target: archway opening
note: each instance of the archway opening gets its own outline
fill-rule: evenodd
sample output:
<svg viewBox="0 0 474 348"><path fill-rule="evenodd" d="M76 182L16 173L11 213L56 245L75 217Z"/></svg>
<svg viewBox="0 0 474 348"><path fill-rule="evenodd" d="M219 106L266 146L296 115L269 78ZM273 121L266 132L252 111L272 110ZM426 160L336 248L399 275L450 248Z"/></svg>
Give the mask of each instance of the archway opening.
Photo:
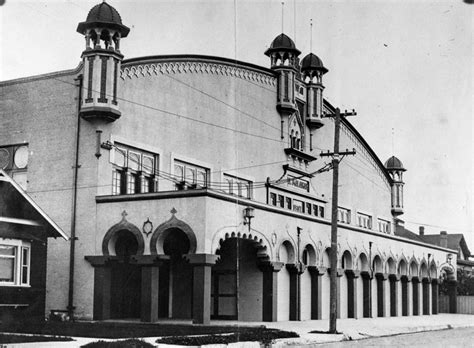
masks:
<svg viewBox="0 0 474 348"><path fill-rule="evenodd" d="M363 302L362 311L362 317L371 317L371 303L372 299L371 292L371 277L370 270L369 266L370 264L367 257L364 253L361 253L359 257L359 267L361 272L362 286L362 304Z"/></svg>
<svg viewBox="0 0 474 348"><path fill-rule="evenodd" d="M221 257L212 268L211 283L211 318L229 320L258 321L262 321L263 291L263 278L262 273L258 268L258 257L257 252L260 247L259 242L251 239L244 239L233 237L221 241L220 247L216 253Z"/></svg>
<svg viewBox="0 0 474 348"><path fill-rule="evenodd" d="M113 247L118 258L118 262L113 264L111 272L112 283L111 300L111 318L123 319L124 318L140 318L141 285L141 271L140 266L130 263L130 258L137 254L139 247L138 242L134 234L127 230L121 230L115 233L113 240Z"/></svg>
<svg viewBox="0 0 474 348"><path fill-rule="evenodd" d="M169 261L160 267L159 286L159 295L158 316L179 319L190 319L192 316L192 292L193 286L192 282L193 276L193 271L192 266L182 257L190 251L190 241L185 232L178 228L171 228L164 231L163 246L163 250L164 254L169 256Z"/></svg>

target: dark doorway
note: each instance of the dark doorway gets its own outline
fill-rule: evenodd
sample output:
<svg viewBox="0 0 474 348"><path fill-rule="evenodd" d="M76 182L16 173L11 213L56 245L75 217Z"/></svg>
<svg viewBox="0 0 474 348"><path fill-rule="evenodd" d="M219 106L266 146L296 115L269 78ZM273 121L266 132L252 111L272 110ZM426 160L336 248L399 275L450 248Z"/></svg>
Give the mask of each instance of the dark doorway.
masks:
<svg viewBox="0 0 474 348"><path fill-rule="evenodd" d="M403 277L401 281L402 281L402 316L408 316L408 279L407 281L406 277Z"/></svg>
<svg viewBox="0 0 474 348"><path fill-rule="evenodd" d="M376 282L377 280L376 286L377 284L377 316L379 317L383 317L384 315L384 292L383 290L384 282L383 278L377 277Z"/></svg>
<svg viewBox="0 0 474 348"><path fill-rule="evenodd" d="M371 310L371 281L370 276L368 272L362 272L361 274L363 282L363 317L367 318L372 316L370 312Z"/></svg>
<svg viewBox="0 0 474 348"><path fill-rule="evenodd" d="M170 257L169 262L160 269L159 302L159 316L180 319L190 319L192 315L193 279L193 271L192 266L182 257L189 252L190 247L190 243L186 233L177 228L173 228L164 232L167 233L163 243L163 247L164 253Z"/></svg>
<svg viewBox="0 0 474 348"><path fill-rule="evenodd" d="M418 280L414 279L412 281L412 285L413 303L413 315L419 315L419 284Z"/></svg>
<svg viewBox="0 0 474 348"><path fill-rule="evenodd" d="M389 278L390 284L390 316L397 316L397 288L396 290L397 283L396 279L392 279L392 277Z"/></svg>
<svg viewBox="0 0 474 348"><path fill-rule="evenodd" d="M119 261L112 266L111 318L140 318L141 285L141 267L130 263L130 257L137 254L138 244L134 235L128 231L124 230L117 232L115 247L115 251Z"/></svg>

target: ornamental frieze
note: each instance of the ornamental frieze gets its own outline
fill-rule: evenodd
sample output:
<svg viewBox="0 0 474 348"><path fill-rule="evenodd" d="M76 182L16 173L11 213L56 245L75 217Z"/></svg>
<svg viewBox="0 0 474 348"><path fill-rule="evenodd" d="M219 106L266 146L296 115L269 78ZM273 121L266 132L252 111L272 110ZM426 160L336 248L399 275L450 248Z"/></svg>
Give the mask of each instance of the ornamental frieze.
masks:
<svg viewBox="0 0 474 348"><path fill-rule="evenodd" d="M120 77L124 80L127 78L131 79L134 78L164 74L184 74L188 73L209 74L236 77L244 80L251 81L265 85L276 86L276 79L271 76L247 69L223 64L204 62L198 62L192 61L190 62L163 62L151 63L122 67L120 74Z"/></svg>

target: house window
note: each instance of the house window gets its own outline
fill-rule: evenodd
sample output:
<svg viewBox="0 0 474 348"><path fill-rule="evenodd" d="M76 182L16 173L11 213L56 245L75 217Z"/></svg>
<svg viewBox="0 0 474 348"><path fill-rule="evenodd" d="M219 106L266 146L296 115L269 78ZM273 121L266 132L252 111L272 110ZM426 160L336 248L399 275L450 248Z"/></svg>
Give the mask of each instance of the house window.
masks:
<svg viewBox="0 0 474 348"><path fill-rule="evenodd" d="M337 216L338 218L338 222L349 224L351 223L351 211L348 209L339 207Z"/></svg>
<svg viewBox="0 0 474 348"><path fill-rule="evenodd" d="M359 213L357 213L357 222L358 226L363 228L370 229L372 228L372 218L370 215Z"/></svg>
<svg viewBox="0 0 474 348"><path fill-rule="evenodd" d="M278 195L279 206L282 208L284 208L285 204L285 197L282 195Z"/></svg>
<svg viewBox="0 0 474 348"><path fill-rule="evenodd" d="M390 233L390 222L386 220L380 219L378 219L378 231L384 233Z"/></svg>
<svg viewBox="0 0 474 348"><path fill-rule="evenodd" d="M276 206L277 200L277 195L274 193L270 193L270 201L271 205L272 205Z"/></svg>
<svg viewBox="0 0 474 348"><path fill-rule="evenodd" d="M292 199L290 197L286 197L286 203L287 209L290 209L291 211L292 207Z"/></svg>
<svg viewBox="0 0 474 348"><path fill-rule="evenodd" d="M176 182L176 189L181 190L187 188L203 188L208 186L209 170L205 168L184 162L175 160L174 165L174 175Z"/></svg>
<svg viewBox="0 0 474 348"><path fill-rule="evenodd" d="M303 202L299 200L293 199L293 211L300 212L300 213L304 213L304 202Z"/></svg>
<svg viewBox="0 0 474 348"><path fill-rule="evenodd" d="M158 155L147 152L120 144L115 146L114 155L114 168L112 176L112 195L128 194L157 192L157 171Z"/></svg>
<svg viewBox="0 0 474 348"><path fill-rule="evenodd" d="M311 203L306 203L306 210L307 214L311 215L312 213L311 207L312 207Z"/></svg>
<svg viewBox="0 0 474 348"><path fill-rule="evenodd" d="M20 144L22 145L4 146L0 147L0 169L3 169L8 175L12 177L15 182L19 184L22 189L27 190L27 170L29 153L28 149L28 145Z"/></svg>
<svg viewBox="0 0 474 348"><path fill-rule="evenodd" d="M230 186L229 187L228 193L236 195L240 197L251 199L252 195L252 182L241 178L225 174L224 175L224 179L226 182L226 186Z"/></svg>
<svg viewBox="0 0 474 348"><path fill-rule="evenodd" d="M30 280L30 245L28 242L24 242L20 240L5 240L0 238L0 286L29 286Z"/></svg>

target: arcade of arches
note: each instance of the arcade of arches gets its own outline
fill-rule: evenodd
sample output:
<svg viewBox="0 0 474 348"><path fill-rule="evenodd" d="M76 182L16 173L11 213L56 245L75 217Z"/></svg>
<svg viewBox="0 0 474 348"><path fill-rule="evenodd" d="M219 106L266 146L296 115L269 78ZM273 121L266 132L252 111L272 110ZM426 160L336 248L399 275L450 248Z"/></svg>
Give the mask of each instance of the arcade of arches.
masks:
<svg viewBox="0 0 474 348"><path fill-rule="evenodd" d="M255 237L237 234L226 235L220 242L215 254L196 254L196 239L191 229L185 224L173 223L160 226L152 235L150 241L150 254L144 255L144 241L139 229L124 220L109 230L103 240L103 256L85 256L94 268L94 320L136 318L152 323L160 318L191 319L197 323L209 323L210 319L228 319L246 321L272 321L325 319L329 317L329 249L324 250L318 258L312 244L302 248L300 261L292 243L286 240L278 246L277 261L270 261L263 244ZM339 258L337 272L338 318L382 317L438 314L438 294L439 272L434 262L428 263L424 261L420 264L415 260L389 258L384 263L379 255L371 256L361 252L356 258L346 249ZM454 295L455 281L449 281ZM453 272L448 267L441 272Z"/></svg>

